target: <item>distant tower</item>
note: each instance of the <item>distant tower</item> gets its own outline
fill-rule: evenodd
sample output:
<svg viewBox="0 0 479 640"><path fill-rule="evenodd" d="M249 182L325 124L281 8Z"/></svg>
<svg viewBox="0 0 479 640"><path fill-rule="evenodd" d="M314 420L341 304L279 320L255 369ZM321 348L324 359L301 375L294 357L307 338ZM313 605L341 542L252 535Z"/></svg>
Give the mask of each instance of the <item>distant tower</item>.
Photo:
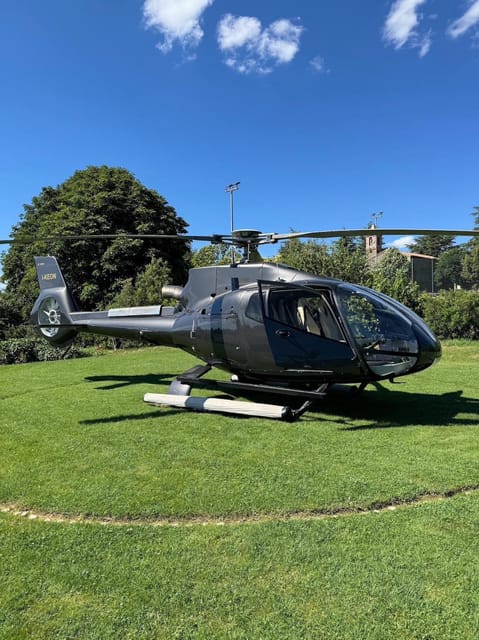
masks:
<svg viewBox="0 0 479 640"><path fill-rule="evenodd" d="M373 264L377 262L378 255L383 251L382 240L382 235L370 233L372 234L365 237L365 247L367 256L369 261ZM378 214L373 214L372 217L375 218L375 222L370 223L368 227L371 231L377 230L377 218L382 216L382 211Z"/></svg>

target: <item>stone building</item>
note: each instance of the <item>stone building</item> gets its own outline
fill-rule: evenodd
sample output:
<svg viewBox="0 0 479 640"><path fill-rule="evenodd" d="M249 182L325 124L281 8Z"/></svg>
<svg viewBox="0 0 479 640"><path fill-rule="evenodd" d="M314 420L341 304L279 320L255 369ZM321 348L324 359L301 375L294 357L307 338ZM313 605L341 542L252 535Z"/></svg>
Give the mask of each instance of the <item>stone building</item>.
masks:
<svg viewBox="0 0 479 640"><path fill-rule="evenodd" d="M400 252L408 259L411 269L411 280L419 285L420 290L425 292L434 293L434 277L435 265L437 258L433 256L420 254L412 252ZM365 248L369 261L372 266L381 260L381 256L388 250L383 248L383 238L379 233L372 233L365 237ZM373 232L378 229L373 223L369 228Z"/></svg>

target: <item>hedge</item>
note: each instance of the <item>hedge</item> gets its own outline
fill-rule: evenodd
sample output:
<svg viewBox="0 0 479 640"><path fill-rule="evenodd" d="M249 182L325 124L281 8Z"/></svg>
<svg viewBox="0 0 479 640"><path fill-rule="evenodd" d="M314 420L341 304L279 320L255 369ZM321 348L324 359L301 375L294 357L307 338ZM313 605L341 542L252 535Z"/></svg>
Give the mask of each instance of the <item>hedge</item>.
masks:
<svg viewBox="0 0 479 640"><path fill-rule="evenodd" d="M88 354L83 350L75 346L71 346L69 350L51 347L47 342L40 338L30 337L24 338L15 338L0 341L0 364L16 364L36 361L59 360L67 357L70 358L82 357Z"/></svg>
<svg viewBox="0 0 479 640"><path fill-rule="evenodd" d="M422 317L440 339L464 339L475 340L479 339L479 292L458 290L456 291L445 291L433 296L429 295L422 296Z"/></svg>

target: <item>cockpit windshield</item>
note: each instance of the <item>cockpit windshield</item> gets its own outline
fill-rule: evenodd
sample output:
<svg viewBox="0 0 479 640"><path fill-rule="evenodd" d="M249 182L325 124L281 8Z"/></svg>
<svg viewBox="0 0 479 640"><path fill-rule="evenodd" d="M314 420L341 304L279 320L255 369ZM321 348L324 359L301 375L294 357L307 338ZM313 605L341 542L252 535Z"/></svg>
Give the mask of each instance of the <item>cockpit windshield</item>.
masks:
<svg viewBox="0 0 479 640"><path fill-rule="evenodd" d="M343 285L338 288L339 304L354 339L371 370L378 375L386 377L393 375L399 375L408 371L416 364L419 352L419 345L411 321L396 308L386 300L366 290L358 290L353 287Z"/></svg>

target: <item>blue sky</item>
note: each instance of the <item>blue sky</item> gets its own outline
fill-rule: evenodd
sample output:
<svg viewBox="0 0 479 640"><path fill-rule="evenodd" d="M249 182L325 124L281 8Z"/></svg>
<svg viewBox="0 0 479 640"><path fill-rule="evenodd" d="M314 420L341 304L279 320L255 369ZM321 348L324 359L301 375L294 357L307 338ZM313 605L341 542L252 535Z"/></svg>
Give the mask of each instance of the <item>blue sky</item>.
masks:
<svg viewBox="0 0 479 640"><path fill-rule="evenodd" d="M7 237L26 204L46 185L56 186L78 169L99 164L127 167L147 186L158 190L190 224L190 233L229 232L229 200L224 188L229 182L242 181L235 198L236 227L278 232L366 226L373 212L384 211L381 226L468 228L472 223L471 211L479 202L479 0L377 0L242 2L231 0L26 0L2 4L0 24L1 68L0 131L0 237Z"/></svg>

